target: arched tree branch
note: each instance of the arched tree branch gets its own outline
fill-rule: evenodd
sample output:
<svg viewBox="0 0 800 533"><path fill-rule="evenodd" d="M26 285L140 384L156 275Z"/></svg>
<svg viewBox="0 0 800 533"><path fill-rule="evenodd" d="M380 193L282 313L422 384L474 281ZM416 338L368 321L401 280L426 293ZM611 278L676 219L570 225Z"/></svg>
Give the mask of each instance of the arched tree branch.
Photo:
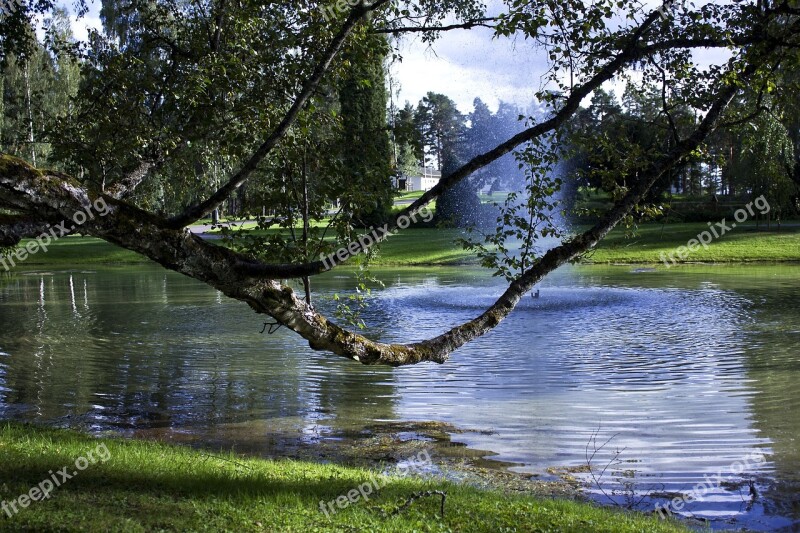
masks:
<svg viewBox="0 0 800 533"><path fill-rule="evenodd" d="M738 90L736 85L730 83L720 87L717 98L692 136L680 143L667 154L651 164L639 182L590 230L551 250L513 282L500 298L480 316L435 338L412 344L383 344L346 330L330 322L279 282L246 275L234 268L241 257L234 252L208 243L187 231L164 228L156 217L120 201L109 198L109 214L86 225L86 232L144 255L170 269L207 283L232 298L245 302L258 313L271 316L306 339L313 349L329 351L364 364L407 365L427 361L443 363L455 349L493 329L513 310L527 291L547 274L591 249L640 202L653 183L699 145L713 131L723 112ZM0 201L14 200L32 207L46 205L56 214L67 217L72 211L84 208L91 199L67 177L39 172L19 159L4 156L0 168ZM738 79L744 80L758 67L748 66Z"/></svg>
<svg viewBox="0 0 800 533"><path fill-rule="evenodd" d="M579 257L593 247L633 210L656 181L700 145L717 126L723 112L740 88L752 83L762 68L778 55L779 45L769 42L747 47L715 81L715 96L702 121L692 135L678 143L667 153L653 160L641 173L641 177L594 227L548 252L514 280L497 301L479 316L432 339L410 344L383 344L346 330L331 322L265 272L242 267L247 259L233 251L209 243L181 228L176 228L157 217L111 196L102 196L108 205L107 215L86 222L81 231L147 256L167 268L206 283L229 297L245 302L258 313L268 315L305 338L313 349L325 350L364 364L406 365L427 361L443 363L454 350L489 331L502 322L536 282L563 264ZM0 205L13 207L22 213L35 213L45 220L72 217L77 211L90 209L97 198L69 176L36 169L16 158L3 155L0 159ZM406 209L403 214L415 212L445 189L529 139L555 129L577 110L582 99L594 89L585 83L570 94L554 117L529 129L469 163L444 179L439 186ZM640 53L642 36L658 15L654 13L630 36L619 55L597 71L591 79L598 84L610 79ZM786 26L786 33L796 38L797 26Z"/></svg>

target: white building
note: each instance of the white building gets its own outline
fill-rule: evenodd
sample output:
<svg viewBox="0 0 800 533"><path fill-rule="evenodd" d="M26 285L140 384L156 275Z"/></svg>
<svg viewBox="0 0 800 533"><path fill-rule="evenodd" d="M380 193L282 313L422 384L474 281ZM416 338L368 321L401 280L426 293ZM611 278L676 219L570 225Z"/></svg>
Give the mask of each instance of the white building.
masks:
<svg viewBox="0 0 800 533"><path fill-rule="evenodd" d="M395 186L398 190L411 192L414 191L428 191L437 185L441 179L441 172L428 167L411 176L405 175L394 178Z"/></svg>

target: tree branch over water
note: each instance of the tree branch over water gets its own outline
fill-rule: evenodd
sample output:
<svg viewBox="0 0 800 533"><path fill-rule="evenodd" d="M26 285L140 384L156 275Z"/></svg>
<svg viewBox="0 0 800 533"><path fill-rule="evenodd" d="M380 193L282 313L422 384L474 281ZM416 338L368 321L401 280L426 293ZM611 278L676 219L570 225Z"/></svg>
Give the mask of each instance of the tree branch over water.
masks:
<svg viewBox="0 0 800 533"><path fill-rule="evenodd" d="M508 316L532 287L560 266L586 254L637 207L658 180L696 150L715 131L731 101L748 85L760 84L775 72L768 67L798 40L798 20L776 10L762 14L731 38L742 42L726 65L707 75L696 99L702 101L703 117L693 130L662 153L645 160L637 179L593 227L545 253L515 276L503 294L481 315L434 338L410 344L384 344L339 327L309 305L278 280L316 275L326 270L323 262L266 264L244 254L214 244L190 233L184 227L218 206L242 186L291 129L363 18L386 2L378 2L369 9L356 7L321 55L302 88L271 133L222 186L172 219L152 213L126 201L157 163L140 163L132 172L104 192L92 191L69 175L37 169L10 155L0 157L0 205L12 207L27 216L3 215L0 219L0 242L15 242L54 220L68 219L101 197L108 205L107 213L84 224L80 231L141 254L170 269L208 284L229 297L247 303L256 313L270 316L308 341L312 349L328 351L363 364L406 365L429 361L443 364L454 350L492 330ZM583 48L607 53L611 46L616 47L605 62L582 64L582 79L552 98L553 112L548 119L531 126L456 169L387 223L387 231L401 228L401 222L479 170L516 149L543 138L563 127L592 93L634 65L654 59L656 53L674 52L659 69L659 79L666 82L670 68L681 68L681 50L659 46L657 25L662 24L660 12L652 11L637 26L608 35L598 29L599 36L585 35ZM563 26L566 33L575 24L584 24L567 20ZM350 254L334 259L333 267L347 260ZM574 61L578 65L592 54L583 54ZM595 13L593 24L599 24L604 15ZM555 66L573 65L572 61L561 60Z"/></svg>

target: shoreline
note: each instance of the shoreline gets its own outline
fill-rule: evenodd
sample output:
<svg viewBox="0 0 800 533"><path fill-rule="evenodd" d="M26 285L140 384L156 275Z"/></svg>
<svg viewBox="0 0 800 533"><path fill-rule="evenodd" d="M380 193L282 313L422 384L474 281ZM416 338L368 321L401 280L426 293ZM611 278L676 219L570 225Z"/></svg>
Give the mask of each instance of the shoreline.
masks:
<svg viewBox="0 0 800 533"><path fill-rule="evenodd" d="M401 475L397 462L382 460L377 467L351 466L328 457L326 462L285 456L275 459L137 438L94 436L71 429L58 429L6 421L0 424L0 445L7 460L0 464L0 472L8 482L0 488L0 500L17 502L51 467L70 463L88 448L105 447L107 462L91 464L42 501L31 501L10 516L0 515L0 525L7 530L60 528L66 530L153 530L236 529L246 531L304 531L316 527L326 531L358 527L376 531L404 531L424 524L427 531L471 530L487 532L529 524L562 531L583 531L589 523L597 531L689 531L687 521L662 520L651 514L603 507L579 498L564 482L519 482L520 474L508 473L488 479L479 468L458 479L452 475ZM442 423L392 423L385 428L390 434L413 428L432 436L452 428ZM427 440L412 440L396 447L384 442L396 456L409 458L433 445ZM364 502L352 490L377 477L384 480L380 489ZM445 493L445 516L439 516L439 498L424 498L410 506L409 502L421 493ZM321 502L340 502L347 493L351 498L348 504L331 509L336 513L320 513ZM362 461L375 459L378 447L365 457L365 446L354 450ZM432 463L444 473L460 471L440 466L441 457L434 451ZM393 465L387 476L386 464Z"/></svg>

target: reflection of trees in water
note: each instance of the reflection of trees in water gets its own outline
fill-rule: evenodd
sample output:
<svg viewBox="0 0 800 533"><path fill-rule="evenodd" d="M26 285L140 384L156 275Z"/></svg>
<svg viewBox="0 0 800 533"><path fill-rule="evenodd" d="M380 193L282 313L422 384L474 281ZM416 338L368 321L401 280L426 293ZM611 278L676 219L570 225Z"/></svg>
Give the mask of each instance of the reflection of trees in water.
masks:
<svg viewBox="0 0 800 533"><path fill-rule="evenodd" d="M271 336L259 334L261 323L244 305L219 299L214 291L194 281L156 269L140 268L101 270L94 274L74 273L7 277L0 298L0 350L11 355L0 358L0 413L10 417L9 405L31 406L21 417L50 421L72 414L65 425L166 430L187 430L210 442L256 448L267 441L324 435L326 426L356 430L370 420L396 420L397 380L392 369L367 367L312 352L301 340L283 330ZM799 290L783 281L765 283L754 290L742 289L738 277L719 284L754 303L749 327L737 320L737 328L748 328L741 338L747 374L758 393L747 397L753 408L753 426L773 442L773 460L779 479L764 494L766 511L789 515L797 504L800 452L794 443L800 431L799 362L795 351L800 311L795 304ZM422 293L475 274L466 272L435 273L404 270L402 284L414 286L412 295L390 305L379 300L370 309L376 324L419 320L413 309ZM324 277L318 282L323 294L352 288L352 277ZM394 272L380 272L390 291L402 281ZM689 276L670 280L683 280L695 289L697 280ZM714 337L739 333L718 331Z"/></svg>
<svg viewBox="0 0 800 533"><path fill-rule="evenodd" d="M8 271L0 270L0 290L5 288L14 278L14 274ZM0 301L2 301L2 294L0 294Z"/></svg>
<svg viewBox="0 0 800 533"><path fill-rule="evenodd" d="M50 398L57 397L68 406L74 405L76 399L90 394L87 380L75 379L85 371L85 337L79 333L91 324L91 317L81 313L78 304L81 286L76 289L74 273L56 277L50 274L20 274L4 288L4 303L0 307L0 321L4 324L0 336L0 342L8 353L6 376L8 391L4 399L7 404L22 404L29 410L26 416L41 419L51 418L54 414Z"/></svg>
<svg viewBox="0 0 800 533"><path fill-rule="evenodd" d="M195 281L154 269L119 270L17 277L15 286L6 291L6 305L0 306L0 345L12 355L7 362L5 403L29 406L23 417L51 421L70 415L65 423L75 426L123 428L168 428L215 432L214 426L231 427L257 420L277 420L296 428L298 436L337 419L393 418L393 389L390 369L367 369L314 353L297 338L282 330L271 336L259 335L260 326L245 305L218 299L216 292Z"/></svg>

